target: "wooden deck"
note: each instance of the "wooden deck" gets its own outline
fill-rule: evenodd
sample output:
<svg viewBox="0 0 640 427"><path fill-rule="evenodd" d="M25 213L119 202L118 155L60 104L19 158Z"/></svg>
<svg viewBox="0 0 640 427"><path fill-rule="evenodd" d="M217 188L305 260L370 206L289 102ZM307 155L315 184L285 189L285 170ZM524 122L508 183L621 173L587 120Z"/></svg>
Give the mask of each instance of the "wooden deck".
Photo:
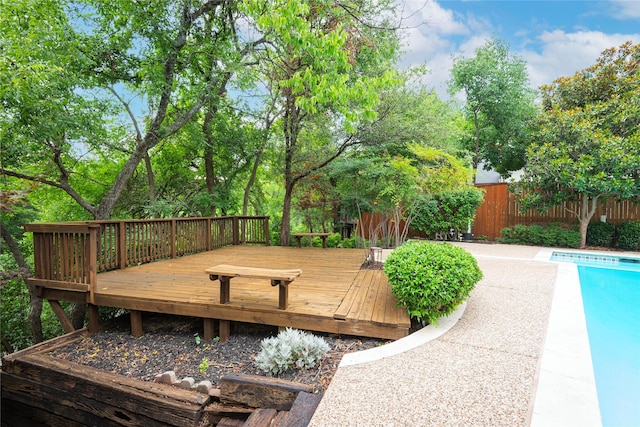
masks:
<svg viewBox="0 0 640 427"><path fill-rule="evenodd" d="M365 257L364 249L334 249L251 246L233 246L196 254L98 274L94 303L99 306L117 307L132 310L192 316L205 318L263 324L332 333L390 339L398 339L409 334L410 320L405 309L398 306L382 271L359 269ZM267 280L238 277L231 280L230 303L221 305L219 281L211 281L204 270L217 264L223 264L278 269L302 269L302 275L289 285L288 307L285 311L278 308L278 287L272 287Z"/></svg>

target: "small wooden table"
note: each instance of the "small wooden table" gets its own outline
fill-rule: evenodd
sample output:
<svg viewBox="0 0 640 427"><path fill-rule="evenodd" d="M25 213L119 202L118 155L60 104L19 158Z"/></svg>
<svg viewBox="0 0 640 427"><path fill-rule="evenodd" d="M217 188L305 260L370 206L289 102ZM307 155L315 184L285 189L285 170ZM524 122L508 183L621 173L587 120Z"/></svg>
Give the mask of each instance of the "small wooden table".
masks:
<svg viewBox="0 0 640 427"><path fill-rule="evenodd" d="M332 234L333 233L295 233L291 235L297 239L297 246L301 248L301 239L304 237L320 237L322 240L322 247L326 249L326 238Z"/></svg>

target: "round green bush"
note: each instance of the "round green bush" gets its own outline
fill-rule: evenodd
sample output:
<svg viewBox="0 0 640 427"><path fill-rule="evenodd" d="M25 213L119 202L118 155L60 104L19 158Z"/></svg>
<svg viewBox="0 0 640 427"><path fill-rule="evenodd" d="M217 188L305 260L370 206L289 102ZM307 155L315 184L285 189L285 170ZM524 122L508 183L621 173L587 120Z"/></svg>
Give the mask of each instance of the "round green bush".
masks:
<svg viewBox="0 0 640 427"><path fill-rule="evenodd" d="M617 228L617 232L616 247L627 250L635 251L640 250L640 221L629 221L620 223Z"/></svg>
<svg viewBox="0 0 640 427"><path fill-rule="evenodd" d="M384 271L388 278L393 293L400 305L404 305L412 318L437 325L438 319L451 313L465 300L478 281L483 277L475 259L470 253L459 247L446 243L437 243L422 241L410 241L393 250L385 262Z"/></svg>
<svg viewBox="0 0 640 427"><path fill-rule="evenodd" d="M588 225L587 234L586 239L587 245L594 246L610 247L612 243L614 235L615 229L615 225L611 223L597 221L599 222L593 222Z"/></svg>

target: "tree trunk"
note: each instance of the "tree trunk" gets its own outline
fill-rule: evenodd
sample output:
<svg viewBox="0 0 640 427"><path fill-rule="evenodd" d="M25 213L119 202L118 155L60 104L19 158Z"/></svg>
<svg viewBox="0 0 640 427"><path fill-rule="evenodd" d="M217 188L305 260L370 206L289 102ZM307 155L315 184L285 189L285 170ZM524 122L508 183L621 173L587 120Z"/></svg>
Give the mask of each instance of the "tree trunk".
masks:
<svg viewBox="0 0 640 427"><path fill-rule="evenodd" d="M293 184L287 184L285 189L285 193L283 203L282 219L281 223L280 242L280 246L289 246L290 241L291 213L291 204L293 189Z"/></svg>
<svg viewBox="0 0 640 427"><path fill-rule="evenodd" d="M597 203L599 196L596 196L591 200L588 195L582 193L581 198L582 206L579 217L579 228L581 235L580 248L585 248L586 244L587 232L588 226L592 218L595 213L597 207Z"/></svg>
<svg viewBox="0 0 640 427"><path fill-rule="evenodd" d="M473 170L474 178L477 173L477 169L479 164L480 158L480 127L478 117L478 112L474 110L474 115L475 137L475 148L473 158L472 160L473 164Z"/></svg>
<svg viewBox="0 0 640 427"><path fill-rule="evenodd" d="M144 155L144 160L147 173L147 177L149 188L149 199L152 204L156 201L155 186L155 179L152 167L150 156L147 151Z"/></svg>
<svg viewBox="0 0 640 427"><path fill-rule="evenodd" d="M205 138L204 158L205 168L205 181L208 193L213 199L216 187L216 182L214 164L214 142L212 132L212 127L211 127L214 116L217 112L217 107L211 102L210 102L206 111L202 126L202 130ZM210 217L216 215L216 206L211 206L208 213Z"/></svg>
<svg viewBox="0 0 640 427"><path fill-rule="evenodd" d="M267 138L266 135L264 140L257 152L255 156L250 176L244 191L243 204L242 212L243 216L246 216L248 211L248 206L250 198L250 191L256 180L257 172L266 143Z"/></svg>
<svg viewBox="0 0 640 427"><path fill-rule="evenodd" d="M41 316L43 305L43 300L36 295L35 286L27 285L30 299L28 318L29 327L34 343L38 343L43 341L43 334L42 329ZM25 280L31 275L30 270L21 251L20 252L19 246L4 224L0 222L0 237L2 237L13 256L18 266L22 272L23 279Z"/></svg>
<svg viewBox="0 0 640 427"><path fill-rule="evenodd" d="M288 93L283 123L285 146L284 170L285 192L283 206L280 239L281 246L288 246L290 241L291 207L292 196L296 180L293 176L293 156L294 150L297 144L297 138L299 133L300 123L300 110L295 104L295 97L290 93Z"/></svg>

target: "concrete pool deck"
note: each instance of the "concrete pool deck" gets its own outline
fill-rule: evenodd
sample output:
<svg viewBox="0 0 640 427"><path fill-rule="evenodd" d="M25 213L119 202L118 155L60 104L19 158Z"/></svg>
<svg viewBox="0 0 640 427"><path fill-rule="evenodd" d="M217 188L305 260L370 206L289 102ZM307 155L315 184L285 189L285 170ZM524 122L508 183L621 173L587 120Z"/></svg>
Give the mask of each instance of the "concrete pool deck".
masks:
<svg viewBox="0 0 640 427"><path fill-rule="evenodd" d="M439 328L429 327L386 346L345 356L309 425L318 426L601 426L576 265L549 261L552 249L528 246L467 243L455 243L474 254L484 274L464 306L441 323Z"/></svg>

